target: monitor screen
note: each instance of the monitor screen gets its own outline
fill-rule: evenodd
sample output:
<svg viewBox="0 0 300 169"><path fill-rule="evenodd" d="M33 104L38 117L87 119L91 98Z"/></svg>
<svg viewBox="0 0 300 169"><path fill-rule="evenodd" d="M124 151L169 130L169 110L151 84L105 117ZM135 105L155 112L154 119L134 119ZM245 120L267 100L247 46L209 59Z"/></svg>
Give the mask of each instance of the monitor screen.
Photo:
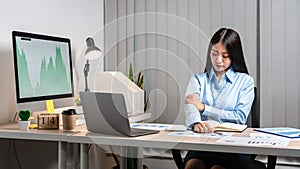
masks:
<svg viewBox="0 0 300 169"><path fill-rule="evenodd" d="M33 102L38 101L42 101L62 98L73 97L73 83L72 70L71 47L70 39L66 38L50 36L16 31L12 31L14 60L17 103Z"/></svg>

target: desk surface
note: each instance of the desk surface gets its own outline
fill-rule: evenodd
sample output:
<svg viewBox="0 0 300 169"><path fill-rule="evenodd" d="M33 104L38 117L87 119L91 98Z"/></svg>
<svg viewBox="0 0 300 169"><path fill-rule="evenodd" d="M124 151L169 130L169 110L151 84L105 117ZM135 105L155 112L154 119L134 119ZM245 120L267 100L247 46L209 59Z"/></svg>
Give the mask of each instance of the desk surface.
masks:
<svg viewBox="0 0 300 169"><path fill-rule="evenodd" d="M67 131L62 129L58 130L46 130L30 129L27 131L22 131L18 129L18 123L12 123L10 124L6 124L0 125L0 138L25 139L34 140L63 141L73 143L93 144L110 145L143 147L170 149L199 150L221 152L247 153L252 154L287 156L296 156L300 157L300 139L291 139L287 146L268 146L254 145L238 144L240 145L227 144L216 142L220 138L202 137L178 136L171 135L164 131L155 134L137 137L125 137L105 135L92 133L85 131L85 127L81 126L78 126L78 130ZM256 133L253 129L249 128L241 133L234 133L231 137L249 137L251 133Z"/></svg>
<svg viewBox="0 0 300 169"><path fill-rule="evenodd" d="M69 135L71 135L80 131L69 131L61 129L59 130L44 130L34 129L30 129L26 131L19 130L18 123L11 123L9 124L4 124L0 125L0 138L20 139L38 140L51 141L67 141L68 134Z"/></svg>
<svg viewBox="0 0 300 169"><path fill-rule="evenodd" d="M169 149L199 150L206 151L224 152L243 153L256 154L267 155L290 156L296 156L300 157L300 139L291 139L287 146L268 146L256 145L238 144L240 145L227 144L216 142L221 138L201 137L179 136L169 135L167 131L162 131L157 134L143 136L137 137L123 137L98 134L87 132L82 132L73 134L68 137L68 142L77 143L109 145L127 146L142 147ZM249 138L251 133L258 133L249 127L248 129L241 133L234 133L231 137L244 137Z"/></svg>

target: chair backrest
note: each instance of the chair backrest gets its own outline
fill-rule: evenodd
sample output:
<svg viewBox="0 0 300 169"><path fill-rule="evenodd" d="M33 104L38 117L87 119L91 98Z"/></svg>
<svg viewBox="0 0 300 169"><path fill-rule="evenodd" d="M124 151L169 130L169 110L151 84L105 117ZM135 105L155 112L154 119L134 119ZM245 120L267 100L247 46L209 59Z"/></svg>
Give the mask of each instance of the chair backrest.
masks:
<svg viewBox="0 0 300 169"><path fill-rule="evenodd" d="M254 87L254 98L250 112L249 117L248 115L247 121L246 123L248 127L255 128L259 128L260 126L260 112L261 111L257 110L257 89L258 88Z"/></svg>

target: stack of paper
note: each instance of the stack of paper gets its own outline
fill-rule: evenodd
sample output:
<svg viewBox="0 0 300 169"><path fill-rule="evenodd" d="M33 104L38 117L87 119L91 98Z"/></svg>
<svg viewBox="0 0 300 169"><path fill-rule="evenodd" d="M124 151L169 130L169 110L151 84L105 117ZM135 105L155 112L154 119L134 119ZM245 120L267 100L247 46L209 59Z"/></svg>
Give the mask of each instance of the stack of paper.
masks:
<svg viewBox="0 0 300 169"><path fill-rule="evenodd" d="M290 138L300 138L300 129L287 127L274 127L270 128L261 128L255 129L253 130L263 132L265 133L272 134L285 137Z"/></svg>
<svg viewBox="0 0 300 169"><path fill-rule="evenodd" d="M187 130L186 126L177 124L167 124L151 123L132 123L131 126L131 128L147 129L152 130L157 130L161 131L165 130L172 131L185 131Z"/></svg>

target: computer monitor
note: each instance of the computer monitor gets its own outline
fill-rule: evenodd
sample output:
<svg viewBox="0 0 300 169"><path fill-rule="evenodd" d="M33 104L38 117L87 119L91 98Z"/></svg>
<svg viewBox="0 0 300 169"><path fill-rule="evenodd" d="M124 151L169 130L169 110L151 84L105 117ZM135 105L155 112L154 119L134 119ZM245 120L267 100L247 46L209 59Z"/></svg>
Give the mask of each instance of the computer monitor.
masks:
<svg viewBox="0 0 300 169"><path fill-rule="evenodd" d="M54 100L54 104L55 108L73 105L73 97L74 95L72 69L71 48L70 39L45 35L24 32L14 31L12 32L13 50L14 58L15 78L17 110L24 109L28 109L32 111L41 111L46 109L45 102L47 100Z"/></svg>

